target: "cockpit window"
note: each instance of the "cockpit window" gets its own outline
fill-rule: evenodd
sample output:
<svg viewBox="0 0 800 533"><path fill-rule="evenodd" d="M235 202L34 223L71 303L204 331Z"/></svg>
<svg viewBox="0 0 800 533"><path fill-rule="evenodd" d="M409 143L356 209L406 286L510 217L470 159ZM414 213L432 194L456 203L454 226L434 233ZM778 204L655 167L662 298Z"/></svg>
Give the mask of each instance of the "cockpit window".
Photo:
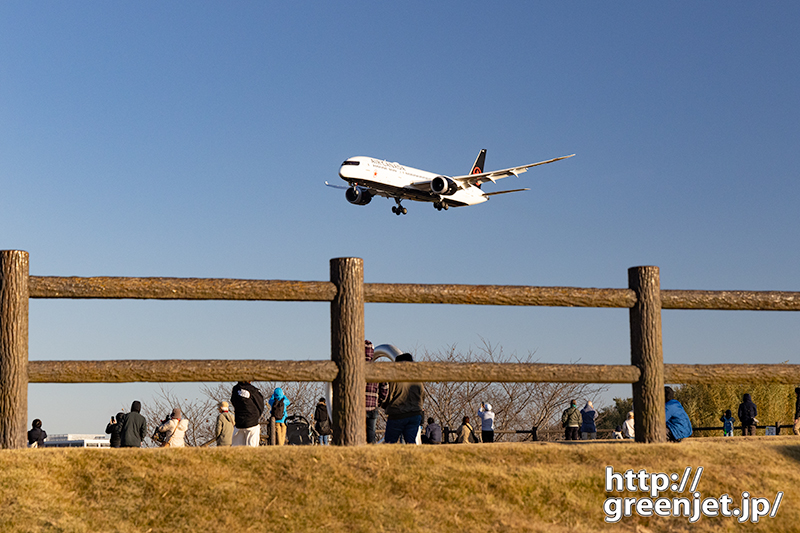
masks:
<svg viewBox="0 0 800 533"><path fill-rule="evenodd" d="M356 166L360 164L360 161L352 161L348 160L343 162L342 166L351 165L352 165Z"/></svg>

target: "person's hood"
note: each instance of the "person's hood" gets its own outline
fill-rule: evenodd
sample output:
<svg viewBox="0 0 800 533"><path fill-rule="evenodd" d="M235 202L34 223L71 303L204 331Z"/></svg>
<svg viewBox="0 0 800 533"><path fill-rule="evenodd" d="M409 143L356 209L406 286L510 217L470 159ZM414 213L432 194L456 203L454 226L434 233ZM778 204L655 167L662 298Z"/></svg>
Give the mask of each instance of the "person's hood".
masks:
<svg viewBox="0 0 800 533"><path fill-rule="evenodd" d="M141 409L141 402L139 401L133 401L131 408L131 411L134 412L140 413Z"/></svg>
<svg viewBox="0 0 800 533"><path fill-rule="evenodd" d="M273 399L277 400L283 398L285 398L282 388L279 387L274 390L273 397Z"/></svg>
<svg viewBox="0 0 800 533"><path fill-rule="evenodd" d="M125 413L124 412L120 412L116 415L115 419L118 423L119 422L125 417Z"/></svg>
<svg viewBox="0 0 800 533"><path fill-rule="evenodd" d="M743 401L744 403L748 403L752 401L751 399L751 395L749 393L745 393L743 397Z"/></svg>
<svg viewBox="0 0 800 533"><path fill-rule="evenodd" d="M588 412L590 411L594 411L595 409L591 406L587 402L582 411Z"/></svg>

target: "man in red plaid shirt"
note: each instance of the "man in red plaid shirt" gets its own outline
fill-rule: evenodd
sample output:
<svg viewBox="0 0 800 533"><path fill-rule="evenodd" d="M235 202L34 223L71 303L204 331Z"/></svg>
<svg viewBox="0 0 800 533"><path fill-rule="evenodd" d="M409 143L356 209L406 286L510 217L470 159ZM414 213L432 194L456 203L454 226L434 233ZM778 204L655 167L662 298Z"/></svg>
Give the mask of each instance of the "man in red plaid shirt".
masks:
<svg viewBox="0 0 800 533"><path fill-rule="evenodd" d="M388 383L366 383L366 419L367 443L371 444L376 442L376 425L378 414L378 405L388 396ZM369 340L365 340L365 357L367 363L372 362L374 358L374 349L373 345Z"/></svg>

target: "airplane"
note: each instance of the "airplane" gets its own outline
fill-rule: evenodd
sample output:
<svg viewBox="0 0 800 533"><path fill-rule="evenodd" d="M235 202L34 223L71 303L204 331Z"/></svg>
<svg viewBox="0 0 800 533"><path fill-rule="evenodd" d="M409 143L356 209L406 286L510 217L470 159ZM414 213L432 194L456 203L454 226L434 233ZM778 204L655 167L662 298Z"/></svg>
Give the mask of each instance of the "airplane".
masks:
<svg viewBox="0 0 800 533"><path fill-rule="evenodd" d="M486 154L486 150L482 148L471 168L470 174L451 177L425 171L375 158L362 156L352 157L343 162L339 171L339 176L350 184L349 188L324 182L330 187L346 190L345 196L348 202L357 205L368 205L374 196L381 196L394 199L397 204L391 208L396 215L407 214L407 209L401 204L401 200L407 200L433 203L434 208L440 211L454 207L475 205L487 201L491 196L529 190L528 188L507 190L494 192L484 192L480 187L487 182L495 183L498 179L526 172L528 168L554 162L574 156L574 154L522 166L488 172L483 172Z"/></svg>

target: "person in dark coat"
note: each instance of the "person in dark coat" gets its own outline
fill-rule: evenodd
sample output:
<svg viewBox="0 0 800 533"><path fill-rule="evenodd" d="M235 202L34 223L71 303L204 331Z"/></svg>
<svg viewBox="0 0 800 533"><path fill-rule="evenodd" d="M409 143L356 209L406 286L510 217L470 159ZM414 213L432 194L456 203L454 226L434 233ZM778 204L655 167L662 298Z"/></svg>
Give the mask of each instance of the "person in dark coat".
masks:
<svg viewBox="0 0 800 533"><path fill-rule="evenodd" d="M324 397L321 397L315 409L314 419L315 423L315 429L319 435L319 445L328 445L329 443L330 435L333 433L326 403Z"/></svg>
<svg viewBox="0 0 800 533"><path fill-rule="evenodd" d="M110 448L117 448L121 447L121 435L125 414L122 412L118 412L115 420L115 417L111 417L111 421L107 425L105 433L110 434Z"/></svg>
<svg viewBox="0 0 800 533"><path fill-rule="evenodd" d="M147 429L146 419L140 414L141 404L139 401L133 401L130 412L125 416L121 433L121 447L133 447L137 448L141 446L146 434Z"/></svg>
<svg viewBox="0 0 800 533"><path fill-rule="evenodd" d="M231 446L245 446L258 447L260 442L260 428L259 421L265 406L264 398L260 391L248 381L239 381L233 388L230 402L234 409L235 425L235 430Z"/></svg>
<svg viewBox="0 0 800 533"><path fill-rule="evenodd" d="M752 400L750 394L743 394L743 402L739 405L738 412L738 417L742 425L742 435L744 436L756 434L756 423L757 409L756 405Z"/></svg>
<svg viewBox="0 0 800 533"><path fill-rule="evenodd" d="M47 437L46 432L42 429L42 423L40 419L35 419L32 423L32 429L28 431L27 435L28 437L28 447L43 447L44 441Z"/></svg>

